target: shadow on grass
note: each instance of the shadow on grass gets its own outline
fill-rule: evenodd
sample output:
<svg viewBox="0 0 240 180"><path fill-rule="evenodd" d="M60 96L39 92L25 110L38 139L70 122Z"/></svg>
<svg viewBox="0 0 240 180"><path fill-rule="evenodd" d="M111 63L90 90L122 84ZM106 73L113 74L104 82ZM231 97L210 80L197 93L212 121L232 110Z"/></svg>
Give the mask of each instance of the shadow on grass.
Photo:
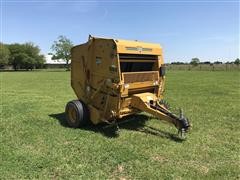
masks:
<svg viewBox="0 0 240 180"><path fill-rule="evenodd" d="M176 142L182 142L182 139L171 133L163 131L147 125L145 123L149 118L148 116L141 114L136 114L123 118L118 124L120 130L123 129L134 131L143 132L141 133L149 134L172 140ZM108 125L103 123L103 124L94 125L92 124L87 125L83 127L81 127L78 129L89 131L91 131L102 134L106 137L110 138L114 138L118 137L119 133L119 132L116 126ZM54 114L50 114L49 116L59 121L60 124L65 127L70 128L67 123L66 119L65 118L65 114L64 112L62 113Z"/></svg>

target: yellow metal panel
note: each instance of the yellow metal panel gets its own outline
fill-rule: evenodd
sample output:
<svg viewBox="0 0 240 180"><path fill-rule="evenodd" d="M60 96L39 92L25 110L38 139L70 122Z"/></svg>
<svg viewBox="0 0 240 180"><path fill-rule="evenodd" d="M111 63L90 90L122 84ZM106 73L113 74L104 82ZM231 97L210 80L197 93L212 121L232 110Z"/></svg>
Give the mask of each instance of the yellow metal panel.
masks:
<svg viewBox="0 0 240 180"><path fill-rule="evenodd" d="M160 45L158 44L148 43L137 41L119 40L115 40L117 47L117 52L119 53L136 54L142 54L157 55L161 55L162 53L162 49Z"/></svg>
<svg viewBox="0 0 240 180"><path fill-rule="evenodd" d="M90 114L90 118L93 124L98 124L100 121L101 123L100 118L100 111L94 107L90 105L88 107Z"/></svg>

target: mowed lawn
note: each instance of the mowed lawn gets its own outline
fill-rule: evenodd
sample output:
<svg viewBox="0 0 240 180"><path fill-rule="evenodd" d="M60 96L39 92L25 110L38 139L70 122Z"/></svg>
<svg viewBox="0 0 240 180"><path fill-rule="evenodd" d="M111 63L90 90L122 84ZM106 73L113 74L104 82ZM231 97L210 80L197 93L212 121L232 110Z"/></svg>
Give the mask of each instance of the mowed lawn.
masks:
<svg viewBox="0 0 240 180"><path fill-rule="evenodd" d="M70 86L70 72L64 72L37 71L33 72L0 72L0 93L0 109L1 117L0 130L1 134L0 141L0 179L24 179L28 178L41 179L160 179L240 179L240 143L240 72L180 71L168 71L167 76L165 98L174 107L182 107L185 113L190 119L193 126L185 141L179 141L175 136L177 130L172 126L150 117L143 113L130 118L130 122L120 125L120 131L119 136L115 136L108 130L103 130L101 126L73 129L66 127L64 120L64 109L67 102L76 98Z"/></svg>

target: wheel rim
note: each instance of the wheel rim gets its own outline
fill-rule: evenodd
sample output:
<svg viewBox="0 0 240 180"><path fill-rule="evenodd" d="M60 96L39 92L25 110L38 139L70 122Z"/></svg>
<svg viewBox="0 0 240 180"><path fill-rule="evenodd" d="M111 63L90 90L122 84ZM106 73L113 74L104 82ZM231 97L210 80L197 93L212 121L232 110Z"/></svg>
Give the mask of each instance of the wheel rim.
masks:
<svg viewBox="0 0 240 180"><path fill-rule="evenodd" d="M68 109L68 114L69 120L73 123L75 123L77 118L77 113L74 107L72 106L71 105Z"/></svg>

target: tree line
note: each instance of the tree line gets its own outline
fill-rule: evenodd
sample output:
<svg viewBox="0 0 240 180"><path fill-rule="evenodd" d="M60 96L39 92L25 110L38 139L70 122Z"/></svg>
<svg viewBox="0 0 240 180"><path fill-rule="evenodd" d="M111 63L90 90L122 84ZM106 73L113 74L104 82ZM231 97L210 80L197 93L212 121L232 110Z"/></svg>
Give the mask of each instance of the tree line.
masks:
<svg viewBox="0 0 240 180"><path fill-rule="evenodd" d="M43 68L44 66L45 60L45 56L40 53L40 49L38 46L31 42L24 43L22 44L18 43L10 44L5 44L0 42L0 68L2 68L7 65L13 66L14 70L23 69L29 70ZM61 59L65 61L66 63L66 67L69 68L70 55L70 51L73 46L73 44L69 39L64 36L59 36L56 41L54 41L52 46L51 49L53 53L48 53L52 55L52 59L55 60Z"/></svg>
<svg viewBox="0 0 240 180"><path fill-rule="evenodd" d="M7 44L0 43L0 67L2 67L6 65L12 65L14 69L15 70L22 69L31 70L35 68L42 68L45 61L45 59L44 55L40 54L40 49L38 46L31 42L20 44L21 43Z"/></svg>
<svg viewBox="0 0 240 180"><path fill-rule="evenodd" d="M0 43L0 67L7 65L12 65L14 69L15 70L22 69L31 70L35 68L42 68L45 61L45 59L44 55L40 54L40 49L38 46L31 42L20 44L21 43L7 44Z"/></svg>
<svg viewBox="0 0 240 180"><path fill-rule="evenodd" d="M208 65L217 64L234 64L239 65L240 63L240 59L238 58L234 61L229 61L225 63L224 63L220 61L216 61L212 63L209 61L205 61L201 62L199 58L192 58L190 62L191 63L178 61L170 63L173 64L179 65L184 64L190 64L194 66L198 66L200 64L210 64Z"/></svg>
<svg viewBox="0 0 240 180"><path fill-rule="evenodd" d="M13 66L14 70L22 69L31 70L37 68L43 68L44 66L45 60L45 56L41 54L40 53L40 49L38 46L31 42L29 42L21 44L17 43L11 44L5 44L0 42L0 69L6 65L10 65ZM61 59L65 61L67 69L69 69L69 62L71 58L71 52L70 54L71 49L73 46L73 44L70 39L69 39L65 36L60 35L62 36L58 36L57 40L53 42L53 44L51 47L52 53L48 53L52 55L52 60L57 60ZM198 66L200 64L207 64L211 65L216 64L224 64L220 61L216 61L212 63L208 61L201 62L199 58L196 57L191 59L190 63L182 62L179 61L170 63L173 64L178 64L176 65L185 64L190 64L194 66ZM235 64L240 65L240 61L238 57L235 61L229 62L224 63L226 64Z"/></svg>

